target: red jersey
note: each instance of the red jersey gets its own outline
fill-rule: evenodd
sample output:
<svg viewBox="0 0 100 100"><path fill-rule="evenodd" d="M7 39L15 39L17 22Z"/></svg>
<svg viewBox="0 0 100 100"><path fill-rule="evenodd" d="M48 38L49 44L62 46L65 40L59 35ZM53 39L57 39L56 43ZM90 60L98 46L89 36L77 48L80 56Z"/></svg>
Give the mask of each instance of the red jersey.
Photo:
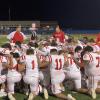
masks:
<svg viewBox="0 0 100 100"><path fill-rule="evenodd" d="M19 32L15 32L13 39L12 39L15 44L17 41L18 41L22 43L24 39L22 34Z"/></svg>
<svg viewBox="0 0 100 100"><path fill-rule="evenodd" d="M53 36L56 40L59 39L59 42L64 43L65 35L64 37L64 32L62 31L58 32L54 32L53 35Z"/></svg>
<svg viewBox="0 0 100 100"><path fill-rule="evenodd" d="M97 36L96 41L96 42L100 47L100 32Z"/></svg>

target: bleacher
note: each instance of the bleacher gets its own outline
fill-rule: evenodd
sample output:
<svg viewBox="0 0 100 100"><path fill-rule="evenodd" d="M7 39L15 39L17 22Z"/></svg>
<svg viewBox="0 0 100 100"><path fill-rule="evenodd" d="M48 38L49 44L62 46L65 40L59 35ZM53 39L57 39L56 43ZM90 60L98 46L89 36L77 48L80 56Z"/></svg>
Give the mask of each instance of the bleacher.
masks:
<svg viewBox="0 0 100 100"><path fill-rule="evenodd" d="M53 32L55 28L55 27L58 23L55 21L41 21L43 22L37 21L0 21L0 35L6 35L12 32L13 31L15 31L17 25L21 25L22 27L22 32L25 34L31 34L30 29L32 23L36 23L36 26L38 30L37 31L38 34L49 34ZM48 27L49 25L49 29Z"/></svg>

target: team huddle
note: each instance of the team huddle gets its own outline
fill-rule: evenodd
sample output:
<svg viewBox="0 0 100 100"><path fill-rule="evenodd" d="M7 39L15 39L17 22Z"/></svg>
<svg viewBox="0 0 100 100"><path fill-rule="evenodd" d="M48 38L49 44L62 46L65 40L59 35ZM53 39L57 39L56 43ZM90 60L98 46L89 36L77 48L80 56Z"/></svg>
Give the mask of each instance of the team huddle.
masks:
<svg viewBox="0 0 100 100"><path fill-rule="evenodd" d="M18 86L19 90L19 91L23 89L23 93L24 93L28 96L28 100L32 100L38 95L41 93L44 93L44 99L48 99L51 94L57 97L58 98L66 100L77 100L70 94L64 94L66 83L68 80L72 80L74 82L74 86L73 91L84 93L90 95L94 100L96 97L96 93L100 93L99 85L100 75L100 47L92 41L88 41L87 43L82 43L82 41L77 40L77 42L72 39L69 39L63 43L59 42L59 40L52 37L48 37L48 39L40 40L38 39L29 41L29 43L25 44L22 43L18 41L15 43L7 43L2 45L0 49L0 85L1 83L0 97L7 96L8 96L9 100L17 100L14 96L14 94L17 89ZM82 84L82 80L84 79L85 86L83 85Z"/></svg>

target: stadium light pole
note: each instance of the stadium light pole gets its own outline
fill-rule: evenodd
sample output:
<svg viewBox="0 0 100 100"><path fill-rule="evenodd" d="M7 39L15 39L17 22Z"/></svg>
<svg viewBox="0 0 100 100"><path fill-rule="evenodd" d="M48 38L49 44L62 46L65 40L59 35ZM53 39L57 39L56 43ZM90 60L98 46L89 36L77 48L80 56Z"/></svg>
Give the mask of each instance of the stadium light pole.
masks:
<svg viewBox="0 0 100 100"><path fill-rule="evenodd" d="M9 6L8 12L9 16L10 17L8 18L10 22L11 20L11 10Z"/></svg>

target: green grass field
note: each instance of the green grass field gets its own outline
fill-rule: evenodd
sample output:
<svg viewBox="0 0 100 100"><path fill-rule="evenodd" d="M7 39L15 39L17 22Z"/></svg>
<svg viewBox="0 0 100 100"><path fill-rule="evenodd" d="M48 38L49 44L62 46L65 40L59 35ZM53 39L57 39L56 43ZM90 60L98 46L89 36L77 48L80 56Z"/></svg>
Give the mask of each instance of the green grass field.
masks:
<svg viewBox="0 0 100 100"><path fill-rule="evenodd" d="M91 100L93 99L89 96L84 94L77 93L73 93L72 91L67 91L69 92L65 91L66 96L68 94L66 93L71 93L76 99L77 100ZM15 94L16 100L23 100L27 97L26 96L22 94L17 93ZM81 35L75 34L77 35L71 35L74 36L76 38L82 38L84 36L88 36L90 38L95 38L96 35ZM0 45L1 45L7 42L8 40L7 41L6 36L2 36L1 34L0 39ZM47 100L60 100L62 99L58 99L53 96L49 96L49 99ZM44 100L43 96L38 96L33 100ZM97 99L94 100L100 100L100 95L97 95ZM7 100L7 98L0 98L0 100ZM28 40L27 38L26 43Z"/></svg>
<svg viewBox="0 0 100 100"><path fill-rule="evenodd" d="M87 36L90 40L90 38L94 38L95 40L96 34L90 34L92 35L84 34L80 35L82 34L72 34L74 35L70 35L73 36L75 39L79 39L85 36ZM5 43L9 42L9 41L6 37L6 35L0 35L0 45L4 44ZM48 36L49 35L45 35L43 36L40 35L38 36L42 39ZM29 39L30 36L28 34L27 39L25 42L27 43Z"/></svg>
<svg viewBox="0 0 100 100"><path fill-rule="evenodd" d="M76 93L71 92L73 91L69 91L67 92L66 90L65 94L67 95L67 93L73 94L71 95L77 99L75 100L93 100L90 96L84 94ZM17 93L15 94L16 100L28 100L26 98L28 97L22 94ZM49 96L49 99L47 100L62 100L60 99L59 99L53 96ZM42 96L38 96L33 100L44 100L43 95ZM98 94L96 99L95 100L100 100L100 95ZM8 100L5 96L4 98L0 98L0 100Z"/></svg>

